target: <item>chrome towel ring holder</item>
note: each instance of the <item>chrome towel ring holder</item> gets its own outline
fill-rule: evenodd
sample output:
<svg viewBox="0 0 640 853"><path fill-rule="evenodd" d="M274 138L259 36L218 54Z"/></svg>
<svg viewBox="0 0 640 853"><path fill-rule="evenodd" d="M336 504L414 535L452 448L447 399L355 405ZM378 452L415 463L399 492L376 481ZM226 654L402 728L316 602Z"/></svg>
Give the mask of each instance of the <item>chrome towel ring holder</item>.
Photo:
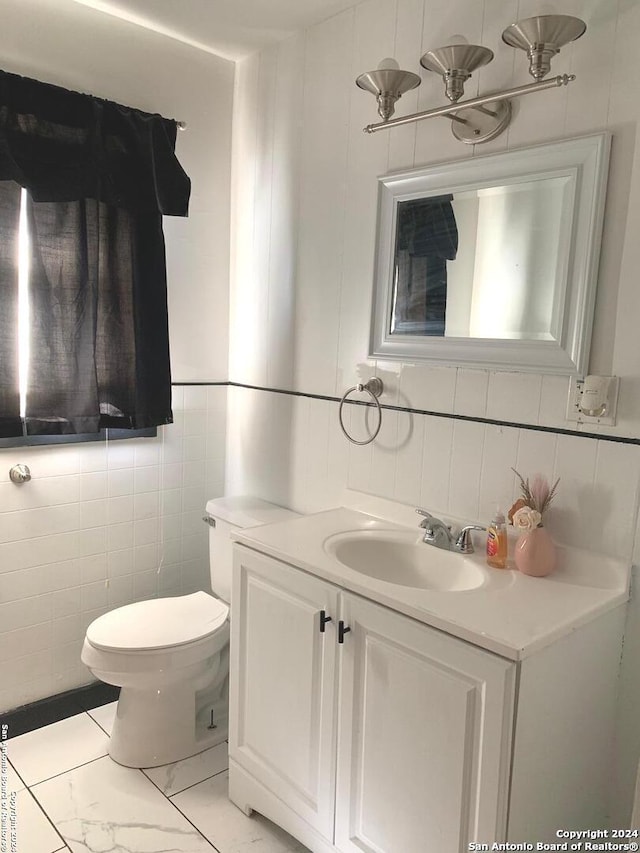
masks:
<svg viewBox="0 0 640 853"><path fill-rule="evenodd" d="M359 383L347 390L340 401L338 414L340 426L345 437L352 443L358 445L366 445L372 442L376 437L380 430L382 422L382 413L379 398L383 391L383 381L374 376L365 383ZM372 435L366 440L356 440L348 433L343 423L342 410L347 398L353 391L364 392L366 391L370 396L378 411L378 423L376 428Z"/></svg>

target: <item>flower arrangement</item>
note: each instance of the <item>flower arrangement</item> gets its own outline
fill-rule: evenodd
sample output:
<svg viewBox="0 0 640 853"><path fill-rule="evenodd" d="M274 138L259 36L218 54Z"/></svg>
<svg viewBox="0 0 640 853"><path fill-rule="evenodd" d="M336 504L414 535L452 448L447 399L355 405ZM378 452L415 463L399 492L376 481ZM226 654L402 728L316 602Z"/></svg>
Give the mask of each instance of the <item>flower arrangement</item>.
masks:
<svg viewBox="0 0 640 853"><path fill-rule="evenodd" d="M551 488L547 478L539 474L535 474L530 485L528 477L525 481L518 471L512 469L520 481L521 495L508 512L508 517L511 524L522 533L530 531L542 526L542 518L556 494L557 488L560 481L559 477Z"/></svg>

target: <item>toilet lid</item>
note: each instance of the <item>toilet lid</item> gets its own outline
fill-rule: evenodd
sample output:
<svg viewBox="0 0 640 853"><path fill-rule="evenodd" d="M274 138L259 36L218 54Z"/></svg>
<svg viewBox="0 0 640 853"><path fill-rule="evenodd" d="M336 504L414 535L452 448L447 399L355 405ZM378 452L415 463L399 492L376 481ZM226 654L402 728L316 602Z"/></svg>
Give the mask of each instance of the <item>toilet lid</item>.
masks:
<svg viewBox="0 0 640 853"><path fill-rule="evenodd" d="M143 601L121 607L99 617L90 624L87 630L87 640L96 648L118 651L134 651L153 650L184 645L207 637L215 633L226 621L229 611L228 605L202 591L188 595Z"/></svg>

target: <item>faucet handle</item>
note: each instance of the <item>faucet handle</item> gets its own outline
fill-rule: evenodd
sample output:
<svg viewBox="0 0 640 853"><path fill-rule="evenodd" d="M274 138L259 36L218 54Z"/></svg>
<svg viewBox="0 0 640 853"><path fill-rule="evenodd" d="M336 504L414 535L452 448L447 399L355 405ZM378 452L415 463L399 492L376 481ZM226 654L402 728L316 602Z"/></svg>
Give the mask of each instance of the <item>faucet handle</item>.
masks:
<svg viewBox="0 0 640 853"><path fill-rule="evenodd" d="M430 522L434 517L431 513L421 508L416 508L415 511L417 514L423 517L421 523L420 521L419 527L428 530L430 527Z"/></svg>
<svg viewBox="0 0 640 853"><path fill-rule="evenodd" d="M470 554L474 552L474 550L470 532L474 530L481 531L486 531L486 527L479 525L468 525L462 528L455 541L455 549L462 554Z"/></svg>

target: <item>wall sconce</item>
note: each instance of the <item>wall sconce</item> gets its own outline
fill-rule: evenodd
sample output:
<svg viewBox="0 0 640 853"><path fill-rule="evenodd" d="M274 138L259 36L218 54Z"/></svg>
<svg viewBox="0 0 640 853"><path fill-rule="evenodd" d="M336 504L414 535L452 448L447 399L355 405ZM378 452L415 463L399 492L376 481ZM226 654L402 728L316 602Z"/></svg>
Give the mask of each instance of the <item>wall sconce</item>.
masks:
<svg viewBox="0 0 640 853"><path fill-rule="evenodd" d="M427 70L440 74L445 84L445 94L450 101L457 102L464 92L464 83L471 75L474 70L487 64L493 60L494 56L492 51L482 46L476 45L459 44L447 46L426 52L420 59L420 64Z"/></svg>
<svg viewBox="0 0 640 853"><path fill-rule="evenodd" d="M489 63L494 55L492 51L480 45L456 44L427 51L419 61L426 70L442 75L445 86L445 94L452 104L392 119L395 103L403 93L420 85L420 77L412 72L400 70L394 59L384 59L377 70L360 75L356 81L357 86L374 94L378 102L378 111L383 121L363 128L368 133L437 116L446 116L452 120L452 132L458 140L472 144L487 141L499 135L510 123L511 109L509 98L518 97L535 92L566 85L576 79L574 75L562 75L546 80L542 80L549 73L552 58L565 45L581 37L586 29L586 24L578 18L561 15L546 15L531 18L509 25L502 34L503 41L510 46L526 51L529 61L529 72L537 82L459 102L464 92L464 85L475 70Z"/></svg>
<svg viewBox="0 0 640 853"><path fill-rule="evenodd" d="M375 71L367 72L359 76L356 80L356 85L365 90L375 95L378 103L378 112L385 123L393 115L396 101L406 92L419 86L421 82L419 75L412 72L400 70L397 61L391 58L386 58L381 61Z"/></svg>
<svg viewBox="0 0 640 853"><path fill-rule="evenodd" d="M581 37L586 30L586 24L576 17L557 15L548 15L529 18L517 23L512 24L503 31L502 40L509 46L525 50L530 61L529 72L535 79L541 79L550 71L551 59L554 55L560 52L561 47Z"/></svg>

